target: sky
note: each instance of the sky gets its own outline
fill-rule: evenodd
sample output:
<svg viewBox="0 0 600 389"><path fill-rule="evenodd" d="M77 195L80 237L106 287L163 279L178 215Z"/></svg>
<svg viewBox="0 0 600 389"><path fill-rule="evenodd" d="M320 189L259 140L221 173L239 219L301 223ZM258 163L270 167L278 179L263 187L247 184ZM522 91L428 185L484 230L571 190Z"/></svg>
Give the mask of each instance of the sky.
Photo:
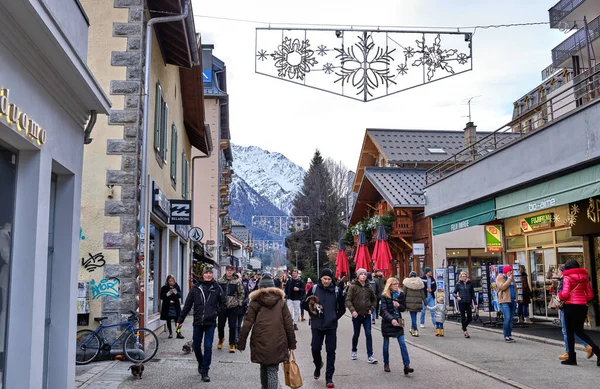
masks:
<svg viewBox="0 0 600 389"><path fill-rule="evenodd" d="M463 26L539 22L547 22L549 10L558 0L380 0L376 2L353 0L306 0L299 2L276 0L223 0L214 2L193 0L196 28L202 35L202 44L214 44L214 54L226 63L227 71L227 86L230 97L230 125L232 142L243 146L253 145L272 151L279 152L306 169L316 149L320 150L323 156L341 161L351 170L355 171L366 128L462 130L468 120L467 99L475 96L472 107L472 119L481 131L494 131L511 120L513 103L543 82L540 72L551 63L551 50L566 38L565 34L546 25L491 29L478 29L473 37L473 71L468 72L367 103L312 89L255 73L255 27L268 27L262 24L214 19L205 16L251 20L272 23L272 27L287 23L390 26Z"/></svg>

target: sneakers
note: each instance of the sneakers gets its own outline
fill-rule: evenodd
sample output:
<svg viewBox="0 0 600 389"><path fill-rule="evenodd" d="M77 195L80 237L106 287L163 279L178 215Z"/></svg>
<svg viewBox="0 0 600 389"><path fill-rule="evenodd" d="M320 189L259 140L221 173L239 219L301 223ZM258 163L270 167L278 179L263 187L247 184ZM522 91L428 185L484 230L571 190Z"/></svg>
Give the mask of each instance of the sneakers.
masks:
<svg viewBox="0 0 600 389"><path fill-rule="evenodd" d="M221 350L223 348L224 338L220 338L217 345L217 349Z"/></svg>
<svg viewBox="0 0 600 389"><path fill-rule="evenodd" d="M373 356L369 356L368 359L368 363L371 364L376 364L378 363L377 359Z"/></svg>
<svg viewBox="0 0 600 389"><path fill-rule="evenodd" d="M173 337L172 333L169 333L168 337L169 339L173 338Z"/></svg>
<svg viewBox="0 0 600 389"><path fill-rule="evenodd" d="M351 359L353 360L357 360L357 352L352 352L351 355Z"/></svg>
<svg viewBox="0 0 600 389"><path fill-rule="evenodd" d="M512 343L516 341L511 337L505 337L504 339L506 343Z"/></svg>
<svg viewBox="0 0 600 389"><path fill-rule="evenodd" d="M425 328L425 325L424 324L420 324L420 328Z"/></svg>
<svg viewBox="0 0 600 389"><path fill-rule="evenodd" d="M564 353L564 354L558 356L558 359L562 361L564 361L568 359L568 353Z"/></svg>
<svg viewBox="0 0 600 389"><path fill-rule="evenodd" d="M210 382L210 376L209 378L208 373L201 373L201 378L202 376L201 380L204 382Z"/></svg>
<svg viewBox="0 0 600 389"><path fill-rule="evenodd" d="M235 345L229 345L229 353L235 353L236 347L235 349Z"/></svg>
<svg viewBox="0 0 600 389"><path fill-rule="evenodd" d="M528 317L524 319L524 323L529 324L533 324L532 320Z"/></svg>
<svg viewBox="0 0 600 389"><path fill-rule="evenodd" d="M317 380L320 378L321 369L322 369L324 365L324 361L323 363L322 361L319 368L315 368L314 373L314 379Z"/></svg>
<svg viewBox="0 0 600 389"><path fill-rule="evenodd" d="M327 388L334 388L334 383L332 382L328 382L326 385Z"/></svg>
<svg viewBox="0 0 600 389"><path fill-rule="evenodd" d="M404 374L407 375L414 372L414 369L409 366L404 366Z"/></svg>
<svg viewBox="0 0 600 389"><path fill-rule="evenodd" d="M416 330L414 330L412 334L414 337L419 337L419 332Z"/></svg>
<svg viewBox="0 0 600 389"><path fill-rule="evenodd" d="M298 328L297 324L294 324L294 330L298 330Z"/></svg>
<svg viewBox="0 0 600 389"><path fill-rule="evenodd" d="M470 338L470 336L467 331L464 331L464 337L466 338Z"/></svg>

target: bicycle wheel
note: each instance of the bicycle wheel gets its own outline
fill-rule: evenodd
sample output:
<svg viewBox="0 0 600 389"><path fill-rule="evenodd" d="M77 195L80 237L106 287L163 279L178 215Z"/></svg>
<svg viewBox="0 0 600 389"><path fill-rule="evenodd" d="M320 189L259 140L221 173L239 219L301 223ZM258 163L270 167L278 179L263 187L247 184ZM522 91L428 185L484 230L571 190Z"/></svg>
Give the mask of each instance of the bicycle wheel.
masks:
<svg viewBox="0 0 600 389"><path fill-rule="evenodd" d="M93 361L100 351L101 343L99 336L94 332L88 329L84 329L77 332L76 343L76 364L80 365L84 365L89 363Z"/></svg>
<svg viewBox="0 0 600 389"><path fill-rule="evenodd" d="M159 342L158 338L154 332L145 328L140 328L138 329L134 329L134 332L128 335L124 342L123 349L125 357L133 363L142 363L150 360L157 354Z"/></svg>

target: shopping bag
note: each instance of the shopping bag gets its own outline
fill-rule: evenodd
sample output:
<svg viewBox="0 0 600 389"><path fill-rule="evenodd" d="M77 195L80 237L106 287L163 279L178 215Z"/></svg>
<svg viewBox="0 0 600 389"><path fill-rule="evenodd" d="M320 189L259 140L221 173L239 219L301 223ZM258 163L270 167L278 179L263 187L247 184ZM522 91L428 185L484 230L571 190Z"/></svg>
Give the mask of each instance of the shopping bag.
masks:
<svg viewBox="0 0 600 389"><path fill-rule="evenodd" d="M287 387L294 388L300 388L303 384L302 379L299 368L295 360L294 350L290 350L290 355L288 361L284 362L284 367L285 383Z"/></svg>

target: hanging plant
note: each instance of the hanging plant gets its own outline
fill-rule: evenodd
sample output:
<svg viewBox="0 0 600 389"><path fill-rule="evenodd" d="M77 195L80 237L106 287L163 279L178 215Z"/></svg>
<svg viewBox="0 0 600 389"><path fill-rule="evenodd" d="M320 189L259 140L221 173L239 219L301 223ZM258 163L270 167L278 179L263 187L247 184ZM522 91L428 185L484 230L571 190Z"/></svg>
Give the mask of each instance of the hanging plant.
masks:
<svg viewBox="0 0 600 389"><path fill-rule="evenodd" d="M393 223L396 217L392 211L388 211L385 215L381 216L380 215L376 215L372 217L367 217L350 228L349 230L353 236L358 236L360 232L364 232L369 239L377 229L379 225L383 225L388 234L392 233Z"/></svg>

